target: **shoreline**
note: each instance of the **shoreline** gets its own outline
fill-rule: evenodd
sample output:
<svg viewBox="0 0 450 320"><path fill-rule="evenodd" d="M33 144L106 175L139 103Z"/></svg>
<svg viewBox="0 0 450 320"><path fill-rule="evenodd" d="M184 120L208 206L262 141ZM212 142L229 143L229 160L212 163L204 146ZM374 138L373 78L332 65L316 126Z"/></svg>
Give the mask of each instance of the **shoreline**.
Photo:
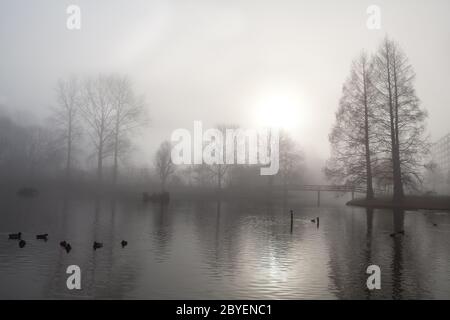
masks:
<svg viewBox="0 0 450 320"><path fill-rule="evenodd" d="M390 198L376 198L371 200L367 200L362 198L351 200L346 203L347 206L352 206L369 208L378 209L393 209L416 210L439 210L450 211L450 196L407 196L400 202L395 202Z"/></svg>

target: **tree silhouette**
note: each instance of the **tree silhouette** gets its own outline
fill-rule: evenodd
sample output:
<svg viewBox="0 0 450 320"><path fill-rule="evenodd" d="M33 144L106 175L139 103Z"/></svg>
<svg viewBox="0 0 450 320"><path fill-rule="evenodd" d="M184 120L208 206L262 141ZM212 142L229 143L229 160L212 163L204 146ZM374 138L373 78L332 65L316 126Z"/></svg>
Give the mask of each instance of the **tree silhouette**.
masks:
<svg viewBox="0 0 450 320"><path fill-rule="evenodd" d="M115 75L110 77L109 82L109 93L111 97L111 101L114 112L114 123L112 143L113 163L113 184L116 186L118 174L118 163L120 155L126 153L129 145L127 142L130 134L140 127L141 127L149 123L144 111L144 99L141 97L137 97L132 88L131 82L127 77Z"/></svg>
<svg viewBox="0 0 450 320"><path fill-rule="evenodd" d="M75 140L80 137L81 131L79 121L81 100L80 91L80 83L76 77L73 76L68 79L60 79L57 84L56 90L57 106L53 108L51 119L53 123L60 133L60 136L66 148L66 163L65 170L66 180L70 180L71 173L73 162L73 152Z"/></svg>
<svg viewBox="0 0 450 320"><path fill-rule="evenodd" d="M164 141L160 146L156 153L154 163L155 163L155 167L161 183L161 190L165 193L167 182L170 177L175 171L175 166L172 161L171 156L171 143L168 141Z"/></svg>
<svg viewBox="0 0 450 320"><path fill-rule="evenodd" d="M373 67L366 53L362 52L359 57L352 62L350 74L343 87L342 94L339 104L339 108L336 114L336 122L329 137L332 149L332 155L326 166L325 172L328 178L335 182L340 183L349 184L357 186L365 183L366 189L366 199L372 199L374 195L373 188L373 181L372 168L376 146L373 142L375 131L373 128L376 122L374 115L374 111L376 100L376 91L372 83Z"/></svg>
<svg viewBox="0 0 450 320"><path fill-rule="evenodd" d="M422 182L421 175L424 163L424 157L430 147L424 134L427 112L420 107L420 102L416 95L413 83L415 79L415 73L405 54L396 42L386 37L380 46L374 58L374 84L377 90L377 102L380 108L377 118L377 124L378 130L377 134L380 151L386 158L390 158L392 167L393 195L394 200L401 201L404 196L404 185L413 187Z"/></svg>
<svg viewBox="0 0 450 320"><path fill-rule="evenodd" d="M110 78L103 75L101 75L95 78L90 78L85 81L83 91L83 100L81 109L83 118L86 124L88 134L95 149L97 160L97 179L100 184L103 179L103 162L108 154L108 144L110 144L114 135L115 111L110 93Z"/></svg>

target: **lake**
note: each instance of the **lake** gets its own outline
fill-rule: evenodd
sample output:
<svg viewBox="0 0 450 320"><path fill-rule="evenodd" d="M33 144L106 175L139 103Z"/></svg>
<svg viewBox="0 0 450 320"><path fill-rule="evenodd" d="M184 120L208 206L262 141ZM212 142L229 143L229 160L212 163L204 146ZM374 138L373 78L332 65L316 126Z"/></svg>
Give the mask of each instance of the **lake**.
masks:
<svg viewBox="0 0 450 320"><path fill-rule="evenodd" d="M293 204L288 208L280 204L263 204L252 201L172 201L168 206L144 205L138 201L88 200L22 199L11 197L0 201L0 299L270 299L450 299L450 214L443 212L397 212L348 207L341 204L318 207ZM369 291L366 286L366 268L373 263L381 268L381 289ZM66 286L66 270L69 265L78 265L81 269L81 290L68 290ZM17 241L8 240L8 233L22 231L27 244L20 250ZM70 242L72 249L69 254L58 245L63 240ZM35 234L49 233L49 241L35 240ZM104 243L104 247L94 252L92 245L94 240ZM405 230L405 236L390 237L394 229ZM293 229L291 231L289 208L295 211ZM122 249L120 242L125 238L129 245ZM320 216L320 225L311 222L316 216Z"/></svg>

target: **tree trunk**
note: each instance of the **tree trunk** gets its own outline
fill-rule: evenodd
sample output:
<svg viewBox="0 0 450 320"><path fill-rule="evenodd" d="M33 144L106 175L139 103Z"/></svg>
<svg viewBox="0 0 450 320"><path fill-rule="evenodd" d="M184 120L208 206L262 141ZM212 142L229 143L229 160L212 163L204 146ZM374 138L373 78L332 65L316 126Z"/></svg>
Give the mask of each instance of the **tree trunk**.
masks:
<svg viewBox="0 0 450 320"><path fill-rule="evenodd" d="M69 118L68 136L67 147L67 153L66 172L66 181L69 182L70 180L71 171L71 167L72 147L72 119L70 115Z"/></svg>
<svg viewBox="0 0 450 320"><path fill-rule="evenodd" d="M166 176L163 176L161 180L161 188L163 193L166 192L166 180L167 180Z"/></svg>
<svg viewBox="0 0 450 320"><path fill-rule="evenodd" d="M373 199L374 195L371 163L370 149L369 132L369 119L368 105L367 92L366 73L365 66L363 66L363 73L364 95L364 112L365 122L364 126L365 134L365 145L366 167L366 184L367 182L366 191L366 199L368 200Z"/></svg>
<svg viewBox="0 0 450 320"><path fill-rule="evenodd" d="M401 169L401 165L399 145L400 144L399 139L399 129L398 122L399 124L398 105L398 88L397 79L396 60L394 55L393 65L394 69L394 95L395 99L394 103L395 113L395 138L396 142L394 152L395 150L395 155L396 175L394 175L394 199L400 201L403 199L404 195L402 176Z"/></svg>
<svg viewBox="0 0 450 320"><path fill-rule="evenodd" d="M219 165L218 176L218 187L219 191L221 190L222 180L221 169L221 165Z"/></svg>
<svg viewBox="0 0 450 320"><path fill-rule="evenodd" d="M97 180L100 185L101 185L103 176L102 177L103 158L103 145L104 143L103 138L104 140L103 125L99 136L98 156L97 173Z"/></svg>
<svg viewBox="0 0 450 320"><path fill-rule="evenodd" d="M398 127L397 119L398 117L398 112L396 118L395 115L393 97L391 82L391 73L390 52L387 46L386 55L387 63L388 91L389 105L390 127L391 145L391 149L393 177L393 201L401 201L403 198L403 192L401 174L400 167L398 142L396 138L397 137L396 128L396 122ZM388 44L385 45L388 46Z"/></svg>
<svg viewBox="0 0 450 320"><path fill-rule="evenodd" d="M118 156L119 136L119 117L117 117L115 131L114 151L114 155L113 174L113 186L115 187L117 183L118 169Z"/></svg>
<svg viewBox="0 0 450 320"><path fill-rule="evenodd" d="M98 154L97 175L97 179L100 184L102 181L102 173L103 155L102 156L103 152L102 142L100 148L99 146Z"/></svg>

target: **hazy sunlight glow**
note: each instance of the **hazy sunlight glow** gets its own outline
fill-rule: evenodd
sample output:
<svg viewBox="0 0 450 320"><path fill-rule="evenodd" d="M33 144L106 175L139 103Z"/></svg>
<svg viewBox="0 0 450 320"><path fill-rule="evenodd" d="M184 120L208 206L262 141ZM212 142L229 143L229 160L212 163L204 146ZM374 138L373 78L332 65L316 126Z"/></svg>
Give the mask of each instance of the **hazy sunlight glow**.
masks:
<svg viewBox="0 0 450 320"><path fill-rule="evenodd" d="M257 107L256 114L257 120L259 125L267 127L273 127L281 129L291 130L296 128L299 126L300 118L300 101L288 95L282 94L277 94L275 95L271 95L262 99Z"/></svg>

